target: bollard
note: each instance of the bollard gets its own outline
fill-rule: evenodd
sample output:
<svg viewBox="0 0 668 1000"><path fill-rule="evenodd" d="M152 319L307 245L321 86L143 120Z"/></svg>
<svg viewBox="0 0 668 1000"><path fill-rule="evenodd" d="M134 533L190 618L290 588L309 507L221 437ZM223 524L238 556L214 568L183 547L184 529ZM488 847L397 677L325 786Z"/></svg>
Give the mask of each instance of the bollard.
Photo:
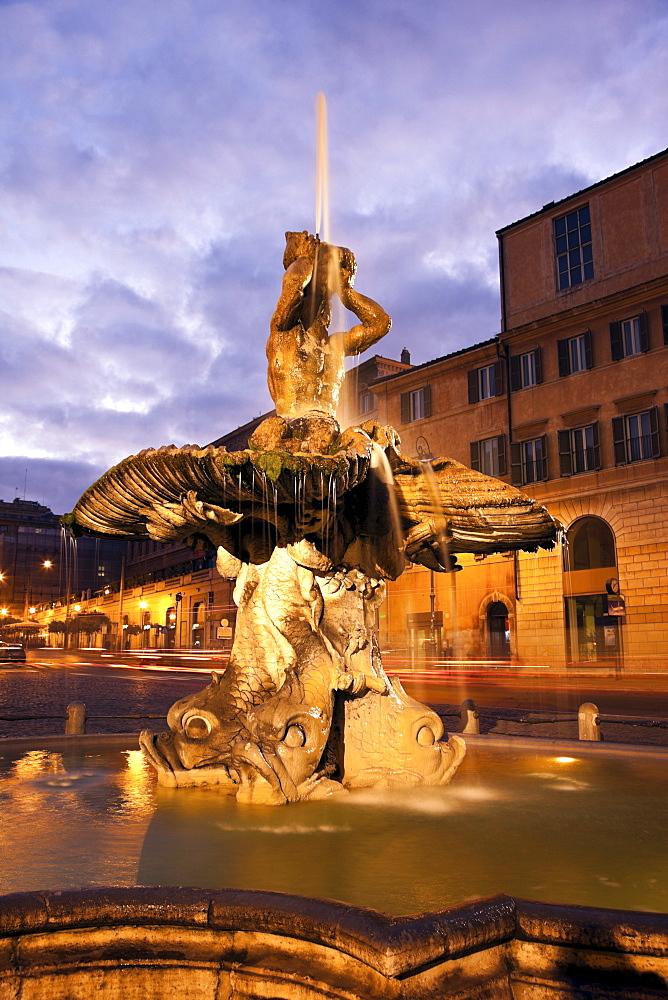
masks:
<svg viewBox="0 0 668 1000"><path fill-rule="evenodd" d="M475 703L472 699L466 699L461 703L460 712L462 723L462 728L461 732L468 734L480 734L479 719Z"/></svg>
<svg viewBox="0 0 668 1000"><path fill-rule="evenodd" d="M584 703L579 707L578 714L578 739L586 741L601 741L601 732L597 706L592 703Z"/></svg>
<svg viewBox="0 0 668 1000"><path fill-rule="evenodd" d="M87 716L85 703L75 702L68 705L66 711L66 717L65 734L78 736L86 734L86 722Z"/></svg>

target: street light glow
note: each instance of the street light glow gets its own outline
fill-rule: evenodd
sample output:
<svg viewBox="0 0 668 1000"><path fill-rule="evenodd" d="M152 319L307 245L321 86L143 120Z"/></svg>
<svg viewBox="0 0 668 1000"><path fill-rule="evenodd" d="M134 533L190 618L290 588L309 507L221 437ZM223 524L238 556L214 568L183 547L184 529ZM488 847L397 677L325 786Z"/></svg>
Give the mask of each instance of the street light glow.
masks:
<svg viewBox="0 0 668 1000"><path fill-rule="evenodd" d="M48 569L52 567L52 561L48 559L45 559L43 563L43 568L44 568Z"/></svg>

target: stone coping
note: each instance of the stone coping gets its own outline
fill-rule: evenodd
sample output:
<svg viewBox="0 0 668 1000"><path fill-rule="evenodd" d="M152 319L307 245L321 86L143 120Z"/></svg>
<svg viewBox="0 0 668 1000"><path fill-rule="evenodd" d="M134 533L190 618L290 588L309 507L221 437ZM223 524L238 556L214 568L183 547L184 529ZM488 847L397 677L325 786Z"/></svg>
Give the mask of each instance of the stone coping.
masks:
<svg viewBox="0 0 668 1000"><path fill-rule="evenodd" d="M88 928L104 930L138 927L173 927L195 932L244 932L287 939L337 951L387 978L402 979L419 974L422 970L513 942L526 942L576 953L604 952L633 957L636 965L649 958L668 960L668 914L610 910L587 907L546 904L500 895L437 912L398 917L329 900L257 890L212 890L183 887L109 887L94 889L17 893L0 896L0 939L8 940Z"/></svg>

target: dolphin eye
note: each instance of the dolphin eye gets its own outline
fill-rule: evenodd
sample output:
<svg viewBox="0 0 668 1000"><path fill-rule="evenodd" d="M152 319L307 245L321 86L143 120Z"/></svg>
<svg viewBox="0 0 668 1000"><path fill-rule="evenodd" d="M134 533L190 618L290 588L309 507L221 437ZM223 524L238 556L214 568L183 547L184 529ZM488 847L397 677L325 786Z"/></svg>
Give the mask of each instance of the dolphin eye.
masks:
<svg viewBox="0 0 668 1000"><path fill-rule="evenodd" d="M422 746L432 746L435 742L435 735L432 729L427 725L423 725L419 730L416 737L418 744Z"/></svg>
<svg viewBox="0 0 668 1000"><path fill-rule="evenodd" d="M191 714L182 721L184 731L188 737L195 739L202 739L209 735L212 729L211 722L204 716L197 714Z"/></svg>
<svg viewBox="0 0 668 1000"><path fill-rule="evenodd" d="M287 730L282 742L287 746L291 748L298 748L304 746L306 741L305 733L301 726L297 725L292 725Z"/></svg>

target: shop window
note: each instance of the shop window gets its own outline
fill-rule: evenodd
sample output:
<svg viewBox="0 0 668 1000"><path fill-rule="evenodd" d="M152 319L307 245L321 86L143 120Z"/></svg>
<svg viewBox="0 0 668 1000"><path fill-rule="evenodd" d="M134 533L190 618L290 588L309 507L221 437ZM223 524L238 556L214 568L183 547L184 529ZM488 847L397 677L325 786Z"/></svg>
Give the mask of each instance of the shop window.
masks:
<svg viewBox="0 0 668 1000"><path fill-rule="evenodd" d="M658 410L656 406L647 410L634 414L613 418L612 423L615 464L620 465L656 458L660 456L660 447L658 423Z"/></svg>
<svg viewBox="0 0 668 1000"><path fill-rule="evenodd" d="M431 397L431 386L427 385L418 389L401 394L401 423L405 424L430 417L432 412Z"/></svg>
<svg viewBox="0 0 668 1000"><path fill-rule="evenodd" d="M592 332L588 330L576 336L557 341L558 355L559 375L563 377L593 368Z"/></svg>
<svg viewBox="0 0 668 1000"><path fill-rule="evenodd" d="M541 384L543 380L542 371L542 352L540 346L531 351L510 357L510 382L512 391L518 391L522 389Z"/></svg>
<svg viewBox="0 0 668 1000"><path fill-rule="evenodd" d="M619 661L622 651L622 639L623 615L610 613L608 583L596 592L592 592L597 577L606 576L616 581L617 571L614 534L604 519L588 515L576 521L567 532L567 544L564 548L564 570L569 576L565 600L565 616L570 657L576 661Z"/></svg>
<svg viewBox="0 0 668 1000"><path fill-rule="evenodd" d="M474 403L503 395L505 391L505 384L503 363L499 360L490 365L470 370L468 374L468 403Z"/></svg>
<svg viewBox="0 0 668 1000"><path fill-rule="evenodd" d="M564 290L578 285L593 278L594 273L591 223L589 206L585 205L553 221L559 290Z"/></svg>
<svg viewBox="0 0 668 1000"><path fill-rule="evenodd" d="M506 440L505 435L499 435L470 443L470 463L472 469L494 477L506 475L507 471L506 450Z"/></svg>
<svg viewBox="0 0 668 1000"><path fill-rule="evenodd" d="M521 442L514 442L511 446L511 477L514 485L525 485L535 482L546 480L548 476L547 453L547 435L543 435L537 438Z"/></svg>
<svg viewBox="0 0 668 1000"><path fill-rule="evenodd" d="M558 432L560 471L560 476L568 476L599 469L601 465L598 422L586 426Z"/></svg>
<svg viewBox="0 0 668 1000"><path fill-rule="evenodd" d="M650 346L648 317L646 312L642 312L635 316L610 324L611 358L615 361L647 352Z"/></svg>

